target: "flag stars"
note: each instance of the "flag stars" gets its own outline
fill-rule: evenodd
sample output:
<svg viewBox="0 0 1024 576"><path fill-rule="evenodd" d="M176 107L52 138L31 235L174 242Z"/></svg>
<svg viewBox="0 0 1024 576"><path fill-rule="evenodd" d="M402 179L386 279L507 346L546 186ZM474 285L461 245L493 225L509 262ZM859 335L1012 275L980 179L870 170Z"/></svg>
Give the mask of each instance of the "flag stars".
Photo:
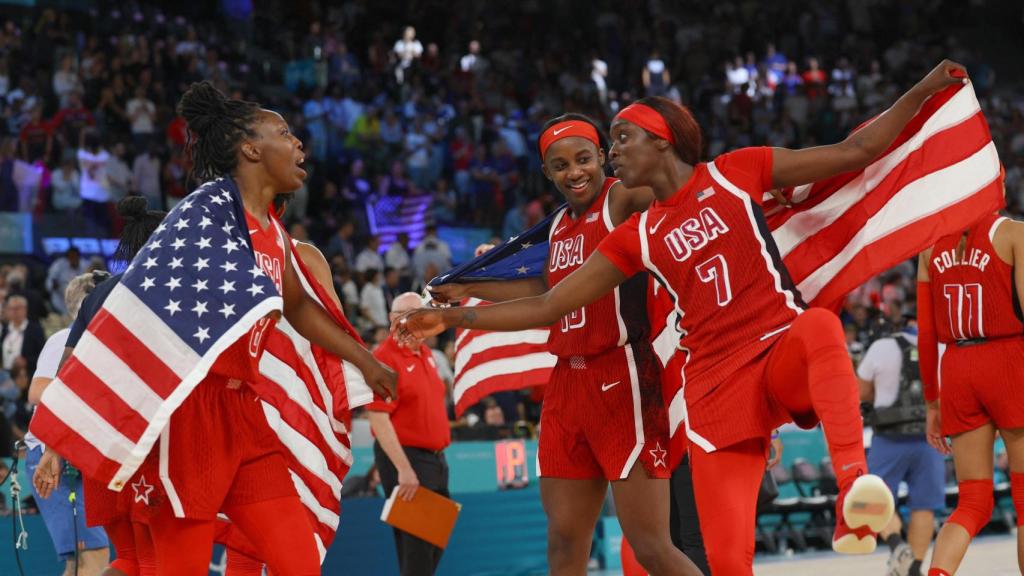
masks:
<svg viewBox="0 0 1024 576"><path fill-rule="evenodd" d="M220 205L222 204L226 201L225 200L219 196L213 196L212 195L211 200L214 204Z"/></svg>
<svg viewBox="0 0 1024 576"><path fill-rule="evenodd" d="M205 231L206 227L212 225L213 223L208 217L204 215L200 221L198 225L201 229ZM205 205L204 208L206 208Z"/></svg>
<svg viewBox="0 0 1024 576"><path fill-rule="evenodd" d="M264 275L265 275L261 268L257 265L254 265L252 269L249 272L254 280L258 277Z"/></svg>
<svg viewBox="0 0 1024 576"><path fill-rule="evenodd" d="M209 267L209 258L197 258L196 262L193 265L196 270L201 271Z"/></svg>
<svg viewBox="0 0 1024 576"><path fill-rule="evenodd" d="M219 288L225 295L236 290L234 286L235 282L233 281L224 280L222 284Z"/></svg>
<svg viewBox="0 0 1024 576"><path fill-rule="evenodd" d="M149 291L147 290L155 286L154 279L149 277L145 277L140 287L145 291Z"/></svg>
<svg viewBox="0 0 1024 576"><path fill-rule="evenodd" d="M521 275L523 275L527 274L528 270L528 268L524 265L523 265L518 268L516 268L516 272Z"/></svg>
<svg viewBox="0 0 1024 576"><path fill-rule="evenodd" d="M207 307L207 303L204 301L197 301L195 305L191 310L192 312L196 313L199 318L204 314L208 312Z"/></svg>
<svg viewBox="0 0 1024 576"><path fill-rule="evenodd" d="M202 249L211 247L211 239L207 237L203 237L194 244L199 248Z"/></svg>
<svg viewBox="0 0 1024 576"><path fill-rule="evenodd" d="M208 280L202 279L204 280L197 280L191 287L197 291L197 293L208 289Z"/></svg>
<svg viewBox="0 0 1024 576"><path fill-rule="evenodd" d="M232 239L228 239L223 247L227 252L230 255L234 250L238 250L238 243Z"/></svg>
<svg viewBox="0 0 1024 576"><path fill-rule="evenodd" d="M230 234L232 229L234 229L234 225L230 223L226 223L221 227L222 231L226 234Z"/></svg>
<svg viewBox="0 0 1024 576"><path fill-rule="evenodd" d="M189 228L189 220L185 218L180 218L175 222L174 227L179 231Z"/></svg>
<svg viewBox="0 0 1024 576"><path fill-rule="evenodd" d="M141 265L144 267L148 270L157 265L157 259L151 256L147 258L147 260Z"/></svg>
<svg viewBox="0 0 1024 576"><path fill-rule="evenodd" d="M529 242L526 242L521 244L521 250L526 250L532 247L534 245L533 244Z"/></svg>
<svg viewBox="0 0 1024 576"><path fill-rule="evenodd" d="M175 269L179 268L183 266L182 261L183 259L179 257L174 257L169 265L170 269Z"/></svg>
<svg viewBox="0 0 1024 576"><path fill-rule="evenodd" d="M209 329L201 326L193 336L199 340L200 344L204 343L206 340L211 338L209 335Z"/></svg>
<svg viewBox="0 0 1024 576"><path fill-rule="evenodd" d="M224 273L237 271L237 265L235 262L227 261L219 267L224 270Z"/></svg>
<svg viewBox="0 0 1024 576"><path fill-rule="evenodd" d="M156 238L149 244L149 250L152 251L158 249L162 247L161 240L162 239ZM161 224L162 227L165 224Z"/></svg>
<svg viewBox="0 0 1024 576"><path fill-rule="evenodd" d="M263 293L263 286L257 284L253 284L245 291L249 292L252 297L254 297Z"/></svg>
<svg viewBox="0 0 1024 576"><path fill-rule="evenodd" d="M172 291L177 288L181 286L181 282L180 278L172 277L168 281L168 282L163 285L167 287Z"/></svg>
<svg viewBox="0 0 1024 576"><path fill-rule="evenodd" d="M219 311L224 317L226 319L235 314L234 308L234 304L230 304L224 303L222 307Z"/></svg>
<svg viewBox="0 0 1024 576"><path fill-rule="evenodd" d="M180 304L180 300L178 301L173 300L169 300L167 305L163 309L167 310L172 317L177 312L181 312Z"/></svg>
<svg viewBox="0 0 1024 576"><path fill-rule="evenodd" d="M154 230L154 234L158 234L166 229L166 224L162 222L158 225L158 227Z"/></svg>
<svg viewBox="0 0 1024 576"><path fill-rule="evenodd" d="M183 238L177 237L172 244L172 247L176 250L180 249L185 246L186 242Z"/></svg>

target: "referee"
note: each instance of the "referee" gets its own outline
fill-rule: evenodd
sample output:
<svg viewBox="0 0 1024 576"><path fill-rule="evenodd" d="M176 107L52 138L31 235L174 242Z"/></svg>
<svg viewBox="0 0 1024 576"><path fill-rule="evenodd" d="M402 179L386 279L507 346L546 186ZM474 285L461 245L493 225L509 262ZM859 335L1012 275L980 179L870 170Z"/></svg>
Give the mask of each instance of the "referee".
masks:
<svg viewBox="0 0 1024 576"><path fill-rule="evenodd" d="M446 410L446 387L439 375L431 350L420 341L411 347L403 347L390 335L374 352L374 356L398 374L397 397L388 403L378 397L367 406L371 428L376 439L374 446L375 461L385 493L388 497L397 488L399 498L411 499L420 485L448 497L448 467L442 450L450 444L450 430ZM396 529L394 533L401 576L432 575L440 560L443 550L421 539ZM423 306L419 295L408 291L394 298L390 315L392 320L405 312Z"/></svg>

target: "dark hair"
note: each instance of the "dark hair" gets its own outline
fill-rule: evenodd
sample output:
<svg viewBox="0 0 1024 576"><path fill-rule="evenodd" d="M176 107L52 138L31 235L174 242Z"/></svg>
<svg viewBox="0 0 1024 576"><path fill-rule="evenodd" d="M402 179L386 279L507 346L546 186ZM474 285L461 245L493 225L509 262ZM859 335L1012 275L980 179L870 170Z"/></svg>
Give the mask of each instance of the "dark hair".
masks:
<svg viewBox="0 0 1024 576"><path fill-rule="evenodd" d="M164 211L148 210L148 202L146 198L141 196L127 196L118 202L117 209L123 220L124 224L119 243L113 255L113 260L127 265L142 248L167 214Z"/></svg>
<svg viewBox="0 0 1024 576"><path fill-rule="evenodd" d="M283 216L284 212L287 208L287 206L295 197L295 192L277 194L272 201L274 211L278 216L279 218Z"/></svg>
<svg viewBox="0 0 1024 576"><path fill-rule="evenodd" d="M244 138L255 138L256 134L252 129L261 107L253 102L229 99L209 82L204 81L192 84L182 97L176 110L186 121L189 131L188 145L193 163L192 177L199 182L205 182L231 173L236 169L239 145Z"/></svg>
<svg viewBox="0 0 1024 576"><path fill-rule="evenodd" d="M678 157L688 164L693 165L698 163L702 155L702 136L700 127L688 108L663 97L655 96L642 98L636 102L654 109L663 117L675 141L673 147Z"/></svg>
<svg viewBox="0 0 1024 576"><path fill-rule="evenodd" d="M606 152L609 147L605 131L599 126L595 120L583 114L575 113L568 113L550 119L545 123L541 129L540 134L544 133L552 126L559 123L573 120L587 123L594 127L598 135L600 149ZM539 139L538 138L537 147L538 155L543 163L543 155L541 152Z"/></svg>

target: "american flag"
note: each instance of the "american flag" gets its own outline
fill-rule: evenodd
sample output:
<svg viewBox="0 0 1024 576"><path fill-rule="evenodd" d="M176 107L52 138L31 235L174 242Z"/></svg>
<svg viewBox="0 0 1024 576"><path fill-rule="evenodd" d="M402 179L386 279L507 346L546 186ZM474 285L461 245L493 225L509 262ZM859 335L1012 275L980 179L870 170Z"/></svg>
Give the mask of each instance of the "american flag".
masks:
<svg viewBox="0 0 1024 576"><path fill-rule="evenodd" d="M770 194L765 196L764 207L768 223L788 271L808 304L836 308L846 295L873 276L925 249L942 236L966 228L981 217L1005 206L999 159L984 117L971 84L954 85L930 98L885 153L864 169L784 191L784 195L794 204L791 208L782 207Z"/></svg>
<svg viewBox="0 0 1024 576"><path fill-rule="evenodd" d="M45 392L30 426L36 435L90 477L106 483L110 489L121 490L142 463L174 411L207 374L217 357L269 313L282 310L282 300L272 281L262 271L254 258L238 188L229 177L204 184L175 207L140 251L85 332L74 353ZM340 483L351 462L345 423L350 408L365 400L352 401L340 380L341 363L299 336L285 320L270 334L259 367L264 378L252 385L263 400L268 420L283 440L299 496L317 519L317 538L326 546L336 527ZM352 335L353 330L292 254L305 286Z"/></svg>

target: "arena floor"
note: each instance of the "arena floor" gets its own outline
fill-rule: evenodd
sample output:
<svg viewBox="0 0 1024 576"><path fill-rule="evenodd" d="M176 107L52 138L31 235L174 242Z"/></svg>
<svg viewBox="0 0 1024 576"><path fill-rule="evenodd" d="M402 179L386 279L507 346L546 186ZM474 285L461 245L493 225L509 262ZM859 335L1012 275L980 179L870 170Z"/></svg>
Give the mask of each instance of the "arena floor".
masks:
<svg viewBox="0 0 1024 576"><path fill-rule="evenodd" d="M755 575L760 576L818 576L825 574L832 576L867 576L884 574L887 555L880 551L872 555L864 556L838 558L836 554L822 552L802 555L798 558L776 559L759 558L755 565ZM1018 576L1015 539L1011 536L989 536L978 539L972 544L958 573L973 576Z"/></svg>

